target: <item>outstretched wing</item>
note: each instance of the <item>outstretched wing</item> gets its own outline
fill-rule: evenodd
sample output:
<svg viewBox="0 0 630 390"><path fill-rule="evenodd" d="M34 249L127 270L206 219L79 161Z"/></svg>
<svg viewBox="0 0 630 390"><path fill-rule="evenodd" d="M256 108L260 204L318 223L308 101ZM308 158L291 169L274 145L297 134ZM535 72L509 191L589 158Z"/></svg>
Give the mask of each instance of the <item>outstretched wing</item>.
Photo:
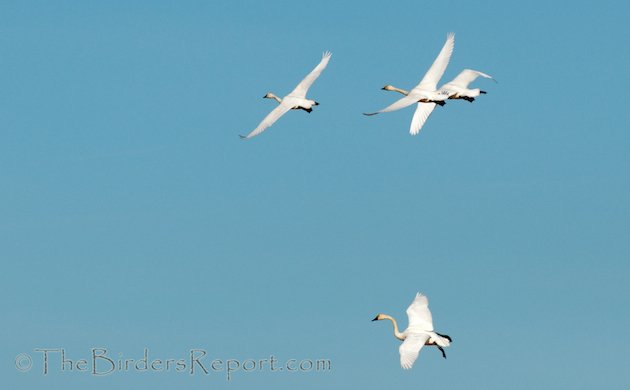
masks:
<svg viewBox="0 0 630 390"><path fill-rule="evenodd" d="M429 338L429 334L410 334L399 347L400 358L400 362L403 369L410 369L413 365L419 354L420 350L425 344Z"/></svg>
<svg viewBox="0 0 630 390"><path fill-rule="evenodd" d="M322 59L318 65L303 79L289 95L292 95L298 97L305 98L308 90L316 79L319 77L322 72L326 67L331 57L332 53L327 51L323 53Z"/></svg>
<svg viewBox="0 0 630 390"><path fill-rule="evenodd" d="M389 112L401 109L411 105L418 101L418 97L414 96L405 96L387 107L378 111L371 113L363 113L369 116L374 115L385 112Z"/></svg>
<svg viewBox="0 0 630 390"><path fill-rule="evenodd" d="M409 328L417 328L426 331L433 331L432 315L428 307L428 298L424 295L418 292L414 300L407 310L407 313L409 321Z"/></svg>
<svg viewBox="0 0 630 390"><path fill-rule="evenodd" d="M410 128L410 135L417 135L420 131L426 121L431 114L435 107L437 103L418 103L418 105L413 116Z"/></svg>
<svg viewBox="0 0 630 390"><path fill-rule="evenodd" d="M469 84L473 82L477 77L482 77L494 80L491 76L479 71L469 69L465 69L459 74L451 81L444 86L452 85L463 88L467 88Z"/></svg>
<svg viewBox="0 0 630 390"><path fill-rule="evenodd" d="M454 47L454 41L455 33L448 33L447 39L440 52L427 72L419 84L415 88L432 91L436 89L437 85L443 74L450 60Z"/></svg>
<svg viewBox="0 0 630 390"><path fill-rule="evenodd" d="M261 133L276 122L279 118L291 109L290 107L280 104L266 116L260 124L251 132L246 136L240 135L240 137L244 139L248 139L253 137Z"/></svg>

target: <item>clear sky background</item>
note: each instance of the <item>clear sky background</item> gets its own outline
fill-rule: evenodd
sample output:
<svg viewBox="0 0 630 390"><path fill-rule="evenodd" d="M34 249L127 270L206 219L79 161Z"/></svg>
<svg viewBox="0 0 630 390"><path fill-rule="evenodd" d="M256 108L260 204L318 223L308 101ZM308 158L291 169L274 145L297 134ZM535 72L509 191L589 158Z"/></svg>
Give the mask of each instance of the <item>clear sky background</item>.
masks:
<svg viewBox="0 0 630 390"><path fill-rule="evenodd" d="M0 7L0 376L3 388L126 389L220 388L327 389L628 389L630 266L630 140L628 99L630 56L628 2L552 1L247 2L165 1L2 1ZM229 383L221 372L206 376L177 373L114 373L105 377L58 370L58 355L48 376L41 374L41 358L33 348L64 348L71 359L89 358L91 347L106 347L112 357L141 358L146 346L152 358L183 358L191 348L205 348L213 358L332 359L331 373L236 373ZM360 114L391 104L399 95L379 89L387 83L408 89L418 82L439 51L449 31L457 33L454 53L443 80L449 80L464 68L481 69L499 81L477 80L475 85L489 92L472 104L456 100L436 109L417 138L407 134L413 108L370 118ZM406 327L405 310L418 290L429 296L436 329L454 338L445 361L436 349L424 348L412 371L402 371L390 324L369 322L379 311L395 316ZM237 135L250 132L277 103L261 98L269 90L283 97L318 63L324 50L334 52L330 64L308 93L321 104L311 113L291 111L263 134L244 143ZM32 371L21 374L13 362L18 353L33 355Z"/></svg>

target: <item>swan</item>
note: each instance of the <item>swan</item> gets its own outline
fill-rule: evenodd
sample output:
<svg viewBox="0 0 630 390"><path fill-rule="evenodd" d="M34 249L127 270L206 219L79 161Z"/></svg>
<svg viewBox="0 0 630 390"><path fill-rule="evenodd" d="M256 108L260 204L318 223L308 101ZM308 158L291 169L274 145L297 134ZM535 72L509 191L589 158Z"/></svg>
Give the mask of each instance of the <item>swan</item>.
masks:
<svg viewBox="0 0 630 390"><path fill-rule="evenodd" d="M480 76L497 82L493 77L482 72L470 69L465 69L452 80L440 87L440 90L449 95L448 99L463 99L469 102L473 102L478 95L485 94L488 92L478 89L480 88L468 89L468 85Z"/></svg>
<svg viewBox="0 0 630 390"><path fill-rule="evenodd" d="M436 89L437 85L445 70L450 60L454 47L454 33L449 33L445 42L440 52L429 69L424 76L420 83L416 86L403 97L389 106L376 112L363 114L370 116L385 112L389 112L401 109L416 103L426 103L426 105L418 105L411 124L410 133L413 135L417 134L424 123L435 107L435 104L443 105L448 96L445 92Z"/></svg>
<svg viewBox="0 0 630 390"><path fill-rule="evenodd" d="M391 316L384 314L379 314L371 321L388 320L392 321L394 330L394 336L398 339L403 341L399 348L400 358L400 362L403 369L410 369L413 365L419 354L421 348L425 345L436 346L441 352L444 359L446 356L443 347L448 347L453 340L447 335L439 334L433 330L433 325L432 316L428 306L428 298L421 293L417 293L413 301L406 311L408 316L409 322L408 328L402 332L399 332L396 320Z"/></svg>
<svg viewBox="0 0 630 390"><path fill-rule="evenodd" d="M274 99L280 104L266 116L254 130L250 132L247 136L239 135L242 139L249 139L261 133L276 122L279 118L291 109L300 109L310 113L313 106L320 105L316 101L306 98L306 93L313 83L320 75L327 65L332 54L327 51L323 53L320 63L289 93L282 99L270 92L266 94L263 98Z"/></svg>

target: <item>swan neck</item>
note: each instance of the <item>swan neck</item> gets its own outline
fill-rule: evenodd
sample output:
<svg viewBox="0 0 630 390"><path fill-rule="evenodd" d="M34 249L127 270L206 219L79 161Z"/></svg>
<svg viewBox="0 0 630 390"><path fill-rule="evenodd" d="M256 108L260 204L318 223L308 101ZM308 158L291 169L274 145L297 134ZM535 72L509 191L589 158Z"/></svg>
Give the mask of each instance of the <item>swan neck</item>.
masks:
<svg viewBox="0 0 630 390"><path fill-rule="evenodd" d="M399 331L396 320L392 317L388 315L384 315L384 318L389 320L392 322L393 326L394 335L397 339L402 340L406 339L404 337Z"/></svg>
<svg viewBox="0 0 630 390"><path fill-rule="evenodd" d="M271 94L270 96L279 103L283 102L281 101L283 100L278 97L278 96Z"/></svg>
<svg viewBox="0 0 630 390"><path fill-rule="evenodd" d="M406 96L409 94L409 91L395 87L391 85L389 85L383 88L389 91L392 91L400 93Z"/></svg>
<svg viewBox="0 0 630 390"><path fill-rule="evenodd" d="M404 95L408 95L409 92L405 90L394 87L393 86L393 90L400 93Z"/></svg>

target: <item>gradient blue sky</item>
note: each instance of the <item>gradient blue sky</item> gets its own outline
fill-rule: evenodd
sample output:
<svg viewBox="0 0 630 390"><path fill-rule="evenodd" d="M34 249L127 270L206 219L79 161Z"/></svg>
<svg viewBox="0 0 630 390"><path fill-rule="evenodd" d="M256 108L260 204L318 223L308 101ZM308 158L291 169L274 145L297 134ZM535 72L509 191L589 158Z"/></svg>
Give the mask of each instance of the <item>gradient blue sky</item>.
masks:
<svg viewBox="0 0 630 390"><path fill-rule="evenodd" d="M628 2L552 1L506 2L402 1L324 2L4 1L0 3L0 309L0 376L4 388L125 389L219 388L330 389L580 389L628 387L630 239L630 112L624 92L629 88ZM87 358L91 347L105 347L116 357L140 358L145 346L154 358L180 358L191 348L203 348L216 358L330 358L334 369L327 373L237 373L228 384L223 374L117 373L102 378L76 372L41 375L41 360L33 348L63 347L72 359ZM390 104L398 95L379 90L387 82L406 89L417 84L451 30L456 33L455 50L444 81L467 67L494 75L500 83L478 80L476 84L489 92L472 104L455 100L436 110L417 138L407 134L413 108L369 118L360 114ZM423 350L412 371L402 371L389 324L369 322L380 311L396 316L406 325L405 310L417 290L429 295L436 328L454 338L446 361L433 349ZM284 95L316 65L325 49L334 52L329 66L309 92L320 104L313 113L291 112L258 138L243 143L236 134L251 131L276 103L260 98L269 91ZM31 372L21 373L13 366L16 354L32 353L36 364Z"/></svg>

